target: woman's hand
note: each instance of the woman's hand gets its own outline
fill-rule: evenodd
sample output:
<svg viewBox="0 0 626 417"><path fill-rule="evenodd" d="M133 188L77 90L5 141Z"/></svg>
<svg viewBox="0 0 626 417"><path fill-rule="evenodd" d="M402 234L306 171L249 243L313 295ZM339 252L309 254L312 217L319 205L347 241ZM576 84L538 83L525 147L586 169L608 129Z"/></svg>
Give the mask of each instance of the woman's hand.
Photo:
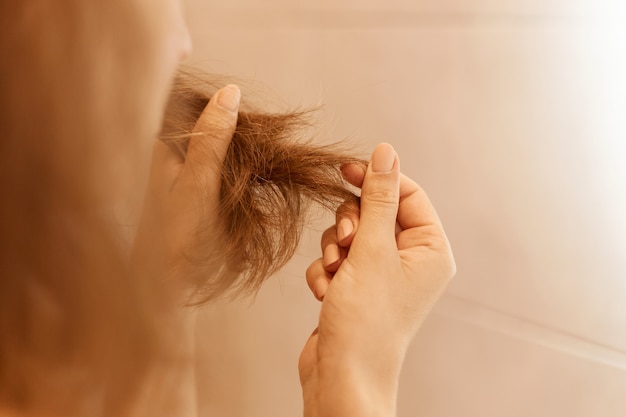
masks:
<svg viewBox="0 0 626 417"><path fill-rule="evenodd" d="M390 144L381 144L376 148L366 172L355 165L344 167L344 177L362 190L360 219L340 218L338 224L324 234L322 245L324 257L313 263L307 271L307 282L318 299L323 299L318 327L305 345L300 358L299 369L307 417L395 416L397 382L405 353L418 328L455 273L456 269L452 253L441 223L427 196L418 185L400 173L398 157Z"/></svg>
<svg viewBox="0 0 626 417"><path fill-rule="evenodd" d="M197 272L193 260L201 258L209 259L217 245L211 233L217 220L222 166L227 150L235 130L241 93L237 86L230 85L218 91L209 102L196 124L190 139L187 152L185 156L162 141L155 142L153 160L144 209L134 250L133 261L139 268L144 268L143 273L150 273L172 282L177 288L184 289L189 283L188 278ZM201 271L208 274L213 271Z"/></svg>

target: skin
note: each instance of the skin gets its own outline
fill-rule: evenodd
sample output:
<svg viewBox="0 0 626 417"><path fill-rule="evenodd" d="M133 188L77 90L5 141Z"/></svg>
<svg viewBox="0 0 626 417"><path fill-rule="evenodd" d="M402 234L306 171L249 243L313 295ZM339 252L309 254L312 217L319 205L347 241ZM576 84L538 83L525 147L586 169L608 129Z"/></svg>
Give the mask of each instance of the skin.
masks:
<svg viewBox="0 0 626 417"><path fill-rule="evenodd" d="M455 273L456 269L451 250L440 221L426 194L415 182L400 174L398 158L390 144L381 144L374 151L370 165L365 172L357 165L346 166L343 171L347 180L362 189L360 218L338 218L338 222L322 235L322 250L324 256L313 263L305 273L309 286L318 299L323 299L318 327L305 345L300 358L299 368L305 403L305 416L395 416L397 384L405 353L418 328ZM338 246L343 254L337 259L327 259L328 247ZM392 170L386 170L392 162Z"/></svg>
<svg viewBox="0 0 626 417"><path fill-rule="evenodd" d="M177 340L179 362L177 364L178 379L175 383L176 389L167 393L169 407L167 412L186 417L197 416L195 376L195 326L197 309L183 307L191 295L184 276L193 273L194 266L186 255L198 246L208 250L219 249L200 240L196 232L200 226L210 225L217 218L220 184L220 168L236 126L240 92L238 87L232 85L219 90L204 110L194 129L185 158L160 141L154 143L152 163L143 212L135 244L133 260L140 273L146 273L162 278L177 296L179 307L172 318L173 340ZM157 387L166 375L157 371L152 380L147 382L148 389L144 399L137 406L135 416L156 415L159 410L153 410L154 398L160 398L163 393L151 390L150 385Z"/></svg>
<svg viewBox="0 0 626 417"><path fill-rule="evenodd" d="M362 190L360 216L348 218L337 215L337 223L324 233L321 244L323 256L306 270L306 281L317 299L322 300L319 324L305 345L300 356L299 368L304 400L304 413L306 417L394 416L398 378L406 350L421 323L454 274L455 266L451 250L438 217L423 190L415 183L401 174L398 155L389 144L381 144L376 148L366 172L351 164L343 169L347 180ZM165 272L164 278L180 291L181 305L188 299L182 280L192 270L185 253L196 246L208 244L198 240L197 227L216 220L220 181L219 172L236 125L240 94L239 88L231 85L218 91L197 121L185 160L159 141L154 145L151 171L140 228L134 247L136 267ZM163 21L155 22L155 43L161 49L145 67L158 69L157 76L150 78L155 105L146 110L146 121L158 132L163 109L176 67L190 52L190 43L179 0L137 1L149 14L152 8L163 7ZM177 405L175 415L196 416L194 392L193 356L194 310L181 308L174 319L179 324L181 353L189 358L185 381L173 395ZM139 404L136 415L151 415L149 407ZM154 400L148 389L146 404Z"/></svg>
<svg viewBox="0 0 626 417"><path fill-rule="evenodd" d="M299 368L304 400L305 416L394 416L398 381L405 353L418 328L455 273L455 265L449 244L440 221L426 194L417 184L400 173L398 156L389 144L381 144L375 150L369 168L365 172L357 165L344 166L344 175L348 181L362 189L360 217L345 218L339 215L336 223L323 234L321 245L325 255L333 245L346 255L334 260L317 259L308 269L306 275L307 282L316 298L323 300L318 327L307 342L301 354ZM237 111L228 105L219 105L220 99L229 96L225 101L231 104L238 102L239 90L234 86L228 86L219 92L204 111L196 127L198 135L193 138L186 161L182 161L164 145L156 144L151 181L150 206L159 208L159 223L167 225L168 241L173 242L168 253L179 271L189 267L179 255L188 247L197 244L193 228L217 207L202 205L200 201L215 201L219 188L218 170L236 125ZM188 322L193 320L193 311L181 315ZM384 167L390 160L393 167L388 173ZM206 179L200 183L196 180L198 173ZM181 408L190 407L181 400Z"/></svg>
<svg viewBox="0 0 626 417"><path fill-rule="evenodd" d="M186 301L184 278L193 268L185 254L192 252L194 247L200 246L206 248L206 242L200 240L196 232L200 226L211 225L217 217L221 179L220 170L229 144L235 130L240 96L240 89L236 86L230 85L218 91L204 110L193 131L185 158L160 140L154 144L152 165L145 204L135 250L139 260L143 265L159 271L169 271L168 279L176 287L180 283L181 300ZM209 243L209 251L218 249ZM161 256L154 256L155 247ZM155 265L151 264L156 260L161 262Z"/></svg>
<svg viewBox="0 0 626 417"><path fill-rule="evenodd" d="M306 417L357 416L394 416L399 374L406 351L420 325L455 273L454 259L440 220L424 191L414 182L400 173L399 157L389 144L381 144L376 148L366 172L354 164L343 168L345 179L362 190L360 216L347 218L339 214L336 223L323 234L321 245L323 255L306 270L306 280L315 297L322 302L318 326L303 348L299 363L299 369L304 401L304 413ZM144 223L164 225L162 239L167 269L183 275L190 267L182 254L199 243L194 231L197 226L217 217L217 205L202 202L219 200L219 171L236 125L240 93L236 86L227 86L216 94L198 120L185 161L160 142L155 145ZM182 321L193 322L192 311L182 314ZM186 410L185 415L194 415L187 403ZM193 341L190 329L188 338L190 347ZM190 370L189 381L194 379Z"/></svg>

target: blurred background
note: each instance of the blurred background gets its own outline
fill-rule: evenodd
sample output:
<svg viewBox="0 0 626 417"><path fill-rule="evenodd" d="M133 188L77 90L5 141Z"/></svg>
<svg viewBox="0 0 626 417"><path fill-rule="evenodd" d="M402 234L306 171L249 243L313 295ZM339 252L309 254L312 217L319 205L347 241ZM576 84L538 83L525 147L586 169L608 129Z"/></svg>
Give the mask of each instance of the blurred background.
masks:
<svg viewBox="0 0 626 417"><path fill-rule="evenodd" d="M246 81L244 96L275 111L324 105L319 114L319 140L350 139L358 153L367 156L377 142L388 141L398 149L403 171L424 186L440 213L456 254L459 273L411 346L402 378L398 413L400 417L626 416L626 2L603 0L308 0L186 0L188 19L195 45L189 65ZM321 219L307 232L298 254L282 273L268 281L254 302L222 303L204 309L198 327L200 416L298 416L303 412L296 363L301 347L315 326L319 307L306 286L303 271L319 255L319 235L333 218Z"/></svg>

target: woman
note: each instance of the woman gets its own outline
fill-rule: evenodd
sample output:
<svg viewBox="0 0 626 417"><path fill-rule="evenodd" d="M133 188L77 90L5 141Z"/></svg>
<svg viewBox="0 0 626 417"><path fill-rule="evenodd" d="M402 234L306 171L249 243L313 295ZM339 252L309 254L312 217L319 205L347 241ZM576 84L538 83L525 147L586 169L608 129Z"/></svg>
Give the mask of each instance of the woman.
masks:
<svg viewBox="0 0 626 417"><path fill-rule="evenodd" d="M154 146L152 167L141 226L130 259L110 213L114 202L136 192L141 162L159 132L175 69L191 48L178 0L27 0L19 2L4 0L0 3L1 62L0 171L2 175L0 225L0 416L193 415L192 341L193 311L179 306L190 301L186 277L194 275L197 265L189 254L199 247L217 254L219 243L210 238L219 227L220 170L237 122L241 91L230 85L217 92L199 117L184 157L159 140ZM303 349L299 365L306 416L394 415L398 378L405 351L417 328L456 270L453 258L439 219L421 188L400 173L399 158L389 144L377 146L367 168L352 163L343 167L344 178L362 190L360 215L342 218L322 235L323 256L306 271L306 279L315 296L322 301L319 325ZM199 266L218 274L223 265L215 262ZM337 256L340 245L348 256Z"/></svg>

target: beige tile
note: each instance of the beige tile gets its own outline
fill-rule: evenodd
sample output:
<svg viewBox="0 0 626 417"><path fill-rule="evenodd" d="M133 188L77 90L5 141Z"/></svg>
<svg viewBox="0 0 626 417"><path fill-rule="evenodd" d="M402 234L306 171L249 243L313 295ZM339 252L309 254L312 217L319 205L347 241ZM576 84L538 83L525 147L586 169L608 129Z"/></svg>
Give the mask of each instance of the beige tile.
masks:
<svg viewBox="0 0 626 417"><path fill-rule="evenodd" d="M304 280L302 271L297 268L287 268L280 278L275 278L266 284L254 303L250 300L221 304L210 307L200 315L197 337L199 415L228 417L263 416L286 417L302 415L302 398L297 369L298 357L305 342L316 326L319 304L311 295ZM308 264L312 259L300 257L300 261Z"/></svg>
<svg viewBox="0 0 626 417"><path fill-rule="evenodd" d="M250 80L244 95L273 109L325 104L320 116L324 138L351 138L358 152L368 152L379 140L391 141L398 149L404 171L424 185L438 209L455 249L460 273L409 355L401 399L401 415L452 416L620 416L626 414L622 398L626 383L622 366L626 343L626 192L626 154L623 143L626 133L626 55L624 26L571 17L576 8L606 3L576 2L345 2L291 3L287 11L279 1L263 5L274 10L266 14L241 1L221 6L223 14L203 12L199 2L189 9L196 50L191 61L209 70ZM299 415L300 396L295 365L300 347L315 323L316 308L303 281L304 269L319 252L314 236L280 279L270 282L253 307L238 304L207 312L204 321L203 410L227 415ZM377 19L377 8L395 12ZM464 320L462 302L472 306ZM469 13L494 14L478 19ZM524 13L544 16L533 21ZM348 10L362 11L350 19ZM302 13L310 8L320 13Z"/></svg>
<svg viewBox="0 0 626 417"><path fill-rule="evenodd" d="M617 352L610 352L598 346L513 318L505 318L478 306L444 298L424 325L408 353L400 387L398 416L424 416L453 417L461 414L468 417L566 416L571 417L621 417L626 411L623 395L626 390L626 354ZM286 274L269 282L254 304L244 302L214 307L202 314L198 330L200 366L199 400L201 416L221 415L226 417L267 415L285 417L301 414L301 397L296 370L297 358L301 347L315 324L317 307L294 268L289 268Z"/></svg>
<svg viewBox="0 0 626 417"><path fill-rule="evenodd" d="M333 138L351 137L365 151L382 139L396 144L405 170L428 190L443 218L456 252L460 272L450 292L488 305L626 350L626 281L623 276L626 269L626 224L621 213L626 212L626 173L621 162L624 127L620 111L626 109L626 89L616 76L626 72L625 52L614 45L601 44L602 37L594 32L577 29L464 29L332 30L218 31L195 29L197 43L208 46L195 56L211 58L206 67L263 83L285 102L296 106L326 104L322 117ZM594 52L599 45L605 45L605 52Z"/></svg>
<svg viewBox="0 0 626 417"><path fill-rule="evenodd" d="M402 381L399 402L399 416L424 416L453 417L461 415L469 417L523 417L527 416L550 417L554 416L585 417L591 416L616 417L626 415L626 403L623 396L626 391L626 371L575 357L488 329L461 322L435 313L426 324L409 353Z"/></svg>

